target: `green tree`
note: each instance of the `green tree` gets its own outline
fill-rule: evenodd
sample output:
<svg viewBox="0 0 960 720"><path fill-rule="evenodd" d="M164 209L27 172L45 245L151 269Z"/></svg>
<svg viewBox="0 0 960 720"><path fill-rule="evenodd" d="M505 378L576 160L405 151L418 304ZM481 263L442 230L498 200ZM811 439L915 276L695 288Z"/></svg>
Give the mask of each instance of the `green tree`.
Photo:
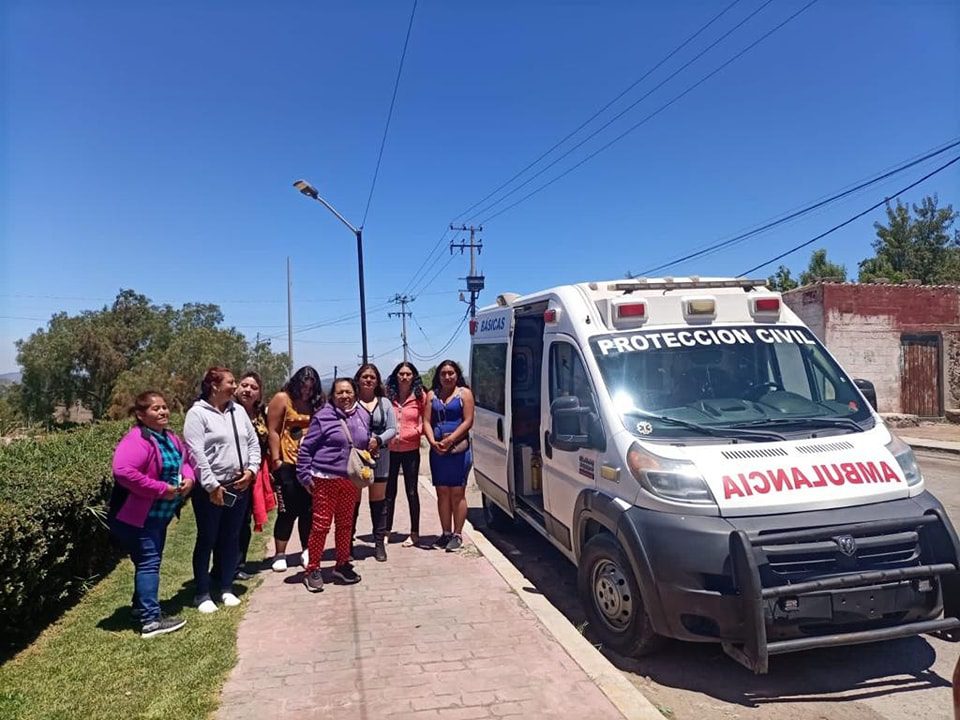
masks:
<svg viewBox="0 0 960 720"><path fill-rule="evenodd" d="M421 373L421 380L424 388L428 390L431 388L436 370L438 365L433 365L425 371Z"/></svg>
<svg viewBox="0 0 960 720"><path fill-rule="evenodd" d="M868 282L882 277L896 283L916 278L923 284L960 282L960 231L952 228L959 214L952 206L938 207L939 198L935 195L925 197L920 204L906 205L897 200L896 205L886 204L887 224L875 223L876 237L873 243L875 255L859 263L859 278L861 282Z"/></svg>
<svg viewBox="0 0 960 720"><path fill-rule="evenodd" d="M843 282L847 280L846 266L836 264L827 260L827 250L822 248L813 251L807 270L803 271L800 276L800 285L812 284L818 280L826 280L828 279Z"/></svg>
<svg viewBox="0 0 960 720"><path fill-rule="evenodd" d="M15 384L0 384L0 436L7 435L21 427L24 423L24 419L21 413L21 385Z"/></svg>
<svg viewBox="0 0 960 720"><path fill-rule="evenodd" d="M780 265L775 274L768 278L767 284L770 289L781 292L785 292L798 287L798 282L792 277L790 269L783 265Z"/></svg>
<svg viewBox="0 0 960 720"><path fill-rule="evenodd" d="M258 364L267 370L267 376L274 385L289 365L286 355L274 354L264 342L251 348L244 336L235 329L220 327L224 316L217 305L188 303L178 310L168 305L156 306L145 297L131 290L122 290L112 305L71 317L63 313L54 316L46 328L17 343L19 363L23 370L20 403L29 418L49 422L56 405L69 405L78 400L97 417L124 415L136 394L149 388L164 392L175 409L186 409L197 394L199 380L206 368L212 365L224 365L239 373Z"/></svg>

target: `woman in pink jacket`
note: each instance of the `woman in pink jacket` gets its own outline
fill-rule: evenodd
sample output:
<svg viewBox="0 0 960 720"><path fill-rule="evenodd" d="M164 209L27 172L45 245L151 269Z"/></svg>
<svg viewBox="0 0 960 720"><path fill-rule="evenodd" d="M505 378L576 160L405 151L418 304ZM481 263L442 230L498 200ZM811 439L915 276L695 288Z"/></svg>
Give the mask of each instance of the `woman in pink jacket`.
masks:
<svg viewBox="0 0 960 720"><path fill-rule="evenodd" d="M136 396L133 412L137 423L120 441L115 451L112 466L115 483L110 500L109 523L111 532L130 556L135 568L133 601L133 618L139 623L142 637L146 638L176 631L186 623L180 618L162 616L159 603L159 573L167 528L171 519L192 488L195 476L182 441L168 429L169 411L164 397L159 392L149 391Z"/></svg>

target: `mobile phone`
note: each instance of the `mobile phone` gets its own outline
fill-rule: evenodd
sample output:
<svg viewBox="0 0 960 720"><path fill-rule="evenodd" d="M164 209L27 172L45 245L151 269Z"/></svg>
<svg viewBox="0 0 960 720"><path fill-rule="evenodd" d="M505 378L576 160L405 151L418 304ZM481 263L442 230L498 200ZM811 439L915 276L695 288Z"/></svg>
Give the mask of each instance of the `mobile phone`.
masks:
<svg viewBox="0 0 960 720"><path fill-rule="evenodd" d="M235 503L238 495L228 491L223 491L223 505L226 507L232 507Z"/></svg>

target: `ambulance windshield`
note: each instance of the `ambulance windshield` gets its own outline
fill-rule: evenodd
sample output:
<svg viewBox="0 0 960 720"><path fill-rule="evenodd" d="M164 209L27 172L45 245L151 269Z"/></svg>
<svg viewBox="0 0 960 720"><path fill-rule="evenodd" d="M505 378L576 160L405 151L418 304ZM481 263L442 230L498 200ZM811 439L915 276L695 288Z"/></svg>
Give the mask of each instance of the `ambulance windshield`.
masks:
<svg viewBox="0 0 960 720"><path fill-rule="evenodd" d="M715 431L729 428L731 437L739 434L736 430L776 431L766 439L776 439L777 434L833 428L835 432L849 432L870 427L871 413L852 382L806 327L743 326L637 331L592 338L591 346L614 404L623 415L626 427L637 434L655 437L688 437L720 434ZM698 432L697 426L709 426L710 433Z"/></svg>

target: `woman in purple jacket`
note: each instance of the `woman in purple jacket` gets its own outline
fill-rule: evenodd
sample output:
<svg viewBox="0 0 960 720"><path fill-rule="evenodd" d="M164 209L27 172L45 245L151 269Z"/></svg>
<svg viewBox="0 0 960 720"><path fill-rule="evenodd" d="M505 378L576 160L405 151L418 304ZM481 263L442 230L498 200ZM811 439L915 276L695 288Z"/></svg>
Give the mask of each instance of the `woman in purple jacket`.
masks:
<svg viewBox="0 0 960 720"><path fill-rule="evenodd" d="M159 603L159 574L167 528L171 519L192 488L195 476L182 441L167 429L170 414L164 397L156 391L148 391L136 396L133 411L137 423L120 441L115 451L112 466L115 483L110 500L109 523L111 532L129 554L135 567L134 590L132 601L134 619L139 623L142 637L146 638L176 631L186 623L180 618L162 616Z"/></svg>
<svg viewBox="0 0 960 720"><path fill-rule="evenodd" d="M335 519L336 565L333 572L334 579L346 584L358 583L361 579L350 563L351 534L354 509L359 501L359 491L347 477L347 462L351 447L366 450L369 444L369 412L358 412L358 388L353 378L336 378L329 394L329 402L313 415L306 433L300 444L296 467L299 481L313 497L312 524L308 544L309 561L302 580L310 592L320 592L324 586L319 566L328 533Z"/></svg>

